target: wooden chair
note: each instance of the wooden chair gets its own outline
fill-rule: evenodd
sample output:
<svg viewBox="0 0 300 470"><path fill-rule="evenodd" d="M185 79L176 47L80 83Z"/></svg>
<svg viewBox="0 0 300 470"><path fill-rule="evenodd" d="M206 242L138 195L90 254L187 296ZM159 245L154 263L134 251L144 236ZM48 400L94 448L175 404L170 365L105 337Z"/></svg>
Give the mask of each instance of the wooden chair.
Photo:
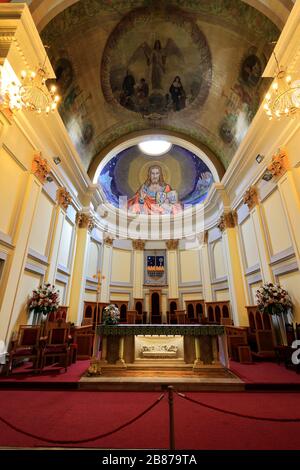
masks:
<svg viewBox="0 0 300 470"><path fill-rule="evenodd" d="M32 325L20 325L17 338L15 341L12 341L12 348L9 353L9 359L7 371L7 374L11 373L13 368L13 364L15 359L31 359L33 362L33 368L36 369L39 367L40 351L40 345L41 325L30 326Z"/></svg>
<svg viewBox="0 0 300 470"><path fill-rule="evenodd" d="M127 310L127 323L130 324L135 324L136 322L137 315L137 311L135 310Z"/></svg>
<svg viewBox="0 0 300 470"><path fill-rule="evenodd" d="M186 314L185 310L176 310L175 312L176 316L177 324L185 324L186 322Z"/></svg>
<svg viewBox="0 0 300 470"><path fill-rule="evenodd" d="M70 334L70 323L55 322L51 323L49 322L47 326L46 333L45 337L43 339L45 342L43 347L41 351L41 368L45 367L47 357L48 358L64 358L64 363L65 371L67 371L67 367L69 363L70 342L72 341Z"/></svg>

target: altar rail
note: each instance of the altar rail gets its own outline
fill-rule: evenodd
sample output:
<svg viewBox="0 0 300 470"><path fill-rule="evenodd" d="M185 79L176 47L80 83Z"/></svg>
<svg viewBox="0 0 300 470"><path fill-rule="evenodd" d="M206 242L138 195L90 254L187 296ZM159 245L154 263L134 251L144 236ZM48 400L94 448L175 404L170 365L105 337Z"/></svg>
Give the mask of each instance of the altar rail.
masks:
<svg viewBox="0 0 300 470"><path fill-rule="evenodd" d="M173 335L188 336L216 336L225 334L225 327L222 325L169 325L165 324L161 325L148 325L120 324L118 325L98 325L96 331L98 335L109 336L124 336L147 335L168 335L175 336Z"/></svg>

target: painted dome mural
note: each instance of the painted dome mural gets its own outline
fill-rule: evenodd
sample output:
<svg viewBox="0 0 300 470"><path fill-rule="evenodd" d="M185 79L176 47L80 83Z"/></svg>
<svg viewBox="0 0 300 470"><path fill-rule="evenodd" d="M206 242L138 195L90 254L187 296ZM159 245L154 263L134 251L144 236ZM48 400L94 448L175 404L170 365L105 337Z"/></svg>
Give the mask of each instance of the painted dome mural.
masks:
<svg viewBox="0 0 300 470"><path fill-rule="evenodd" d="M79 0L54 17L42 31L43 42L50 46L49 56L57 77L57 84L61 97L59 113L86 169L92 178L98 157L107 153L107 149L133 133L156 129L168 132L211 152L219 161L225 171L249 127L269 84L269 80L261 76L279 34L278 28L265 15L242 0L168 0L164 1L144 0Z"/></svg>
<svg viewBox="0 0 300 470"><path fill-rule="evenodd" d="M116 207L127 208L129 212L141 214L176 214L181 211L187 206L198 204L204 201L214 180L212 173L204 161L189 150L174 144L167 153L158 157L149 156L142 153L137 144L120 152L109 160L101 169L98 180L107 201Z"/></svg>

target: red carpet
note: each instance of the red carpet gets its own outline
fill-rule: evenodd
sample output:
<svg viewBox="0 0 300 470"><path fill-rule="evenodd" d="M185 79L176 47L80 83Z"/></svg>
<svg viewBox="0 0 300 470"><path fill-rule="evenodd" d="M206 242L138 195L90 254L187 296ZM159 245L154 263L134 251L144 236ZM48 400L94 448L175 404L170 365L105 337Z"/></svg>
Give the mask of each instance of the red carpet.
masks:
<svg viewBox="0 0 300 470"><path fill-rule="evenodd" d="M297 374L295 371L287 369L284 365L279 365L275 363L271 362L255 362L251 364L240 364L239 362L231 361L230 364L230 370L235 374L241 378L244 382L248 383L252 383L275 384L300 384L300 374Z"/></svg>
<svg viewBox="0 0 300 470"><path fill-rule="evenodd" d="M46 367L40 374L34 372L31 367L31 363L24 366L18 367L13 369L13 373L8 376L0 376L0 382L53 382L51 383L60 382L78 382L82 375L87 369L89 365L90 361L88 360L84 360L82 361L78 361L74 364L67 368L67 372L65 372L64 368L55 365Z"/></svg>
<svg viewBox="0 0 300 470"><path fill-rule="evenodd" d="M25 431L49 438L67 440L82 439L109 431L135 416L152 403L160 395L155 392L133 393L109 392L0 391L0 416ZM207 409L175 397L175 423L176 449L300 449L300 423L279 423L252 420L228 415ZM187 393L187 395L211 405L238 412L266 417L291 418L300 418L300 394L294 393L199 393ZM99 448L121 448L125 449L140 448L151 449L168 448L168 403L166 398L137 422L109 437L81 446ZM11 429L1 421L0 426L0 445L16 447L44 447L49 445L40 440L25 436ZM71 447L81 447L80 443Z"/></svg>

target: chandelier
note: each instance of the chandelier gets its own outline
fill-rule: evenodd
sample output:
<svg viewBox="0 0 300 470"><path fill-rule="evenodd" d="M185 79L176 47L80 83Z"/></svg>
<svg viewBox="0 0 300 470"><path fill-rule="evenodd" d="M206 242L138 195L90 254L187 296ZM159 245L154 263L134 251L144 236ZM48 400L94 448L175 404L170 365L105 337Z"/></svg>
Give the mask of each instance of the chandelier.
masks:
<svg viewBox="0 0 300 470"><path fill-rule="evenodd" d="M21 84L19 92L21 101L23 106L26 110L34 111L39 114L44 113L48 114L52 111L53 112L57 107L58 102L60 98L56 93L56 86L52 84L49 89L46 84L48 76L45 66L43 65L38 68L34 71L28 71L30 72L22 71L21 74Z"/></svg>
<svg viewBox="0 0 300 470"><path fill-rule="evenodd" d="M295 116L300 108L300 80L293 81L291 76L284 69L280 68L275 53L273 53L276 61L278 71L277 71L275 79L265 97L263 107L270 121L274 118L278 120L283 117L288 117Z"/></svg>

